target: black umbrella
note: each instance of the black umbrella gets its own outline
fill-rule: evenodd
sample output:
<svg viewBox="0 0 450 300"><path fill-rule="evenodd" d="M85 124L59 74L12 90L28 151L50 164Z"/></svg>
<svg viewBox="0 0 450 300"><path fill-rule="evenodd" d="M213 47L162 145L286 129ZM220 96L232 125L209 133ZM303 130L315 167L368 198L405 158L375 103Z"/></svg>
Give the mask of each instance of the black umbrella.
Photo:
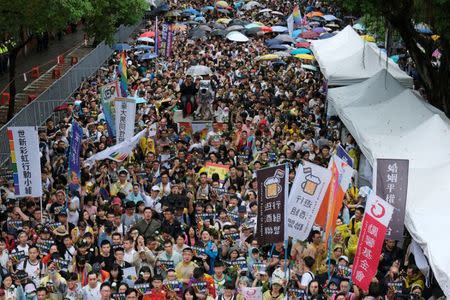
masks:
<svg viewBox="0 0 450 300"><path fill-rule="evenodd" d="M262 30L258 27L253 27L255 28L250 28L245 30L245 34L248 35L257 35L259 31L260 33L261 31Z"/></svg>
<svg viewBox="0 0 450 300"><path fill-rule="evenodd" d="M211 32L211 36L218 36L225 37L228 33L228 31L221 29L215 29Z"/></svg>
<svg viewBox="0 0 450 300"><path fill-rule="evenodd" d="M238 19L234 19L228 23L228 27L229 26L239 25L244 26L250 23L251 22L249 22L245 20Z"/></svg>

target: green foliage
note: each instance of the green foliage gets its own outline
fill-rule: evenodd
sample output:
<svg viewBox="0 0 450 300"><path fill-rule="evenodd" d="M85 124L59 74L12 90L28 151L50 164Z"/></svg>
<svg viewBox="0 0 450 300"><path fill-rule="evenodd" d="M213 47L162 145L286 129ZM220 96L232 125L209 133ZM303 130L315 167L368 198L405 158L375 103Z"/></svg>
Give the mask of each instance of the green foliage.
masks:
<svg viewBox="0 0 450 300"><path fill-rule="evenodd" d="M90 36L95 37L96 41L106 40L109 44L114 43L113 36L118 26L122 24L125 25L131 25L137 23L142 17L148 6L147 2L143 0L91 0L92 9L88 11L85 17L86 25L86 31Z"/></svg>

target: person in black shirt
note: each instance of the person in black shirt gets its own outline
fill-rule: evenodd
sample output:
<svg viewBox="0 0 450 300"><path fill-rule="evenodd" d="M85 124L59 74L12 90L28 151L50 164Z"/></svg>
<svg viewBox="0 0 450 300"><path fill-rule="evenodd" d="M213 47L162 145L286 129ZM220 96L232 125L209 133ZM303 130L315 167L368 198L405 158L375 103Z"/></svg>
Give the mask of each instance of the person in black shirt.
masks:
<svg viewBox="0 0 450 300"><path fill-rule="evenodd" d="M178 234L182 233L182 230L181 225L179 221L175 219L173 209L168 208L164 210L164 221L163 221L161 226L166 229L169 234L175 239Z"/></svg>
<svg viewBox="0 0 450 300"><path fill-rule="evenodd" d="M183 117L185 117L192 113L192 112L196 110L194 109L195 103L195 95L197 94L198 90L198 89L192 79L192 76L188 75L185 81L180 85L181 98L183 113Z"/></svg>
<svg viewBox="0 0 450 300"><path fill-rule="evenodd" d="M111 253L111 243L107 240L103 240L101 243L100 253L99 254L96 258L96 262L100 264L103 269L109 272L110 269L114 262L114 257Z"/></svg>

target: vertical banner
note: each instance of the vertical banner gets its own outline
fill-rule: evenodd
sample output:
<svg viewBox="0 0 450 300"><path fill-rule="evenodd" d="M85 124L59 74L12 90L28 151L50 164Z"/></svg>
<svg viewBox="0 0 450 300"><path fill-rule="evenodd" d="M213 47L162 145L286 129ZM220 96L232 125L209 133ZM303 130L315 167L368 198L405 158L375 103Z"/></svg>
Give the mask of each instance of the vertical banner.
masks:
<svg viewBox="0 0 450 300"><path fill-rule="evenodd" d="M162 28L161 46L159 50L166 56L167 46L168 37L169 29L169 24L167 23L163 23Z"/></svg>
<svg viewBox="0 0 450 300"><path fill-rule="evenodd" d="M331 178L331 170L319 166L305 161L303 164L298 167L293 185L289 197L287 204L287 210L285 229L285 241L289 237L293 237L302 241L306 240L310 232L319 209L324 197Z"/></svg>
<svg viewBox="0 0 450 300"><path fill-rule="evenodd" d="M11 159L14 183L15 196L20 197L30 196L33 197L42 197L41 167L38 134L36 127L9 127L7 131L11 155Z"/></svg>
<svg viewBox="0 0 450 300"><path fill-rule="evenodd" d="M376 195L372 192L368 197L365 209L365 214L363 219L356 253L353 266L352 279L354 283L364 290L368 290L370 284L377 271L385 236L387 231L387 227L391 219L394 209L394 207Z"/></svg>
<svg viewBox="0 0 450 300"><path fill-rule="evenodd" d="M344 161L351 167L353 168L353 161L352 157L345 151L345 149L340 145L339 144L336 150L336 155Z"/></svg>
<svg viewBox="0 0 450 300"><path fill-rule="evenodd" d="M394 206L395 208L391 222L389 224L386 236L387 239L392 239L400 241L403 240L404 223L406 206L408 182L409 161L402 159L377 159L376 168L376 182L377 180L376 189L376 194L381 198L386 200L390 204Z"/></svg>
<svg viewBox="0 0 450 300"><path fill-rule="evenodd" d="M78 185L80 182L80 153L81 143L83 135L83 131L82 127L75 120L72 124L72 134L70 143L69 162L69 175L68 173L69 183Z"/></svg>
<svg viewBox="0 0 450 300"><path fill-rule="evenodd" d="M135 122L136 108L136 104L134 99L122 98L114 98L115 114L116 138L116 145L124 141L133 137L134 133Z"/></svg>
<svg viewBox="0 0 450 300"><path fill-rule="evenodd" d="M167 40L165 52L165 56L168 57L170 57L172 52L173 36L174 32L173 31L173 24L170 24L169 26Z"/></svg>
<svg viewBox="0 0 450 300"><path fill-rule="evenodd" d="M120 54L120 59L118 67L118 69L120 76L120 84L121 94L123 97L127 97L128 93L128 86L127 67L127 63L125 51Z"/></svg>
<svg viewBox="0 0 450 300"><path fill-rule="evenodd" d="M258 225L256 237L261 244L281 242L284 241L284 230L285 202L287 200L288 186L288 168L287 164L275 166L258 170L256 175L258 186L258 197L259 201L258 206Z"/></svg>
<svg viewBox="0 0 450 300"><path fill-rule="evenodd" d="M101 105L104 116L108 127L108 131L111 137L116 136L114 120L113 98L114 99L122 96L118 81L114 81L103 86L99 88L100 93Z"/></svg>
<svg viewBox="0 0 450 300"><path fill-rule="evenodd" d="M155 20L155 26L154 30L155 34L154 40L155 42L154 51L157 56L159 55L159 31L158 18L156 15Z"/></svg>

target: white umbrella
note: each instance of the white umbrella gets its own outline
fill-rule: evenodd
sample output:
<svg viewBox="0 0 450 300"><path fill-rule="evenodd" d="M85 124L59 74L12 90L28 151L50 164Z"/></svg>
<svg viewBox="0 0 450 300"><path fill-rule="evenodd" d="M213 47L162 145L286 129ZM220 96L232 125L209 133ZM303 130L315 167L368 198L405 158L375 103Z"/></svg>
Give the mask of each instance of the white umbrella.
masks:
<svg viewBox="0 0 450 300"><path fill-rule="evenodd" d="M188 68L187 72L186 70L186 75L197 76L208 75L212 74L212 72L210 68L206 66L200 65L196 65Z"/></svg>
<svg viewBox="0 0 450 300"><path fill-rule="evenodd" d="M243 34L237 31L232 31L228 33L226 37L229 40L239 42L245 42L249 41L249 38Z"/></svg>
<svg viewBox="0 0 450 300"><path fill-rule="evenodd" d="M272 27L272 32L277 32L281 33L284 32L288 32L288 28L284 26L272 26L271 29Z"/></svg>
<svg viewBox="0 0 450 300"><path fill-rule="evenodd" d="M237 31L245 29L244 26L240 25L233 25L231 26L226 28L226 30L230 32L233 31Z"/></svg>
<svg viewBox="0 0 450 300"><path fill-rule="evenodd" d="M277 11L271 11L271 14L283 16L285 15L281 12Z"/></svg>
<svg viewBox="0 0 450 300"><path fill-rule="evenodd" d="M272 10L268 8L264 9L263 9L258 12L258 13L262 13L271 12Z"/></svg>
<svg viewBox="0 0 450 300"><path fill-rule="evenodd" d="M142 38L138 38L137 41L142 42L153 43L155 42L154 39L147 37L140 37Z"/></svg>
<svg viewBox="0 0 450 300"><path fill-rule="evenodd" d="M251 10L255 8L256 7L260 7L262 6L259 2L253 1L251 1L247 3L241 7L245 10Z"/></svg>

